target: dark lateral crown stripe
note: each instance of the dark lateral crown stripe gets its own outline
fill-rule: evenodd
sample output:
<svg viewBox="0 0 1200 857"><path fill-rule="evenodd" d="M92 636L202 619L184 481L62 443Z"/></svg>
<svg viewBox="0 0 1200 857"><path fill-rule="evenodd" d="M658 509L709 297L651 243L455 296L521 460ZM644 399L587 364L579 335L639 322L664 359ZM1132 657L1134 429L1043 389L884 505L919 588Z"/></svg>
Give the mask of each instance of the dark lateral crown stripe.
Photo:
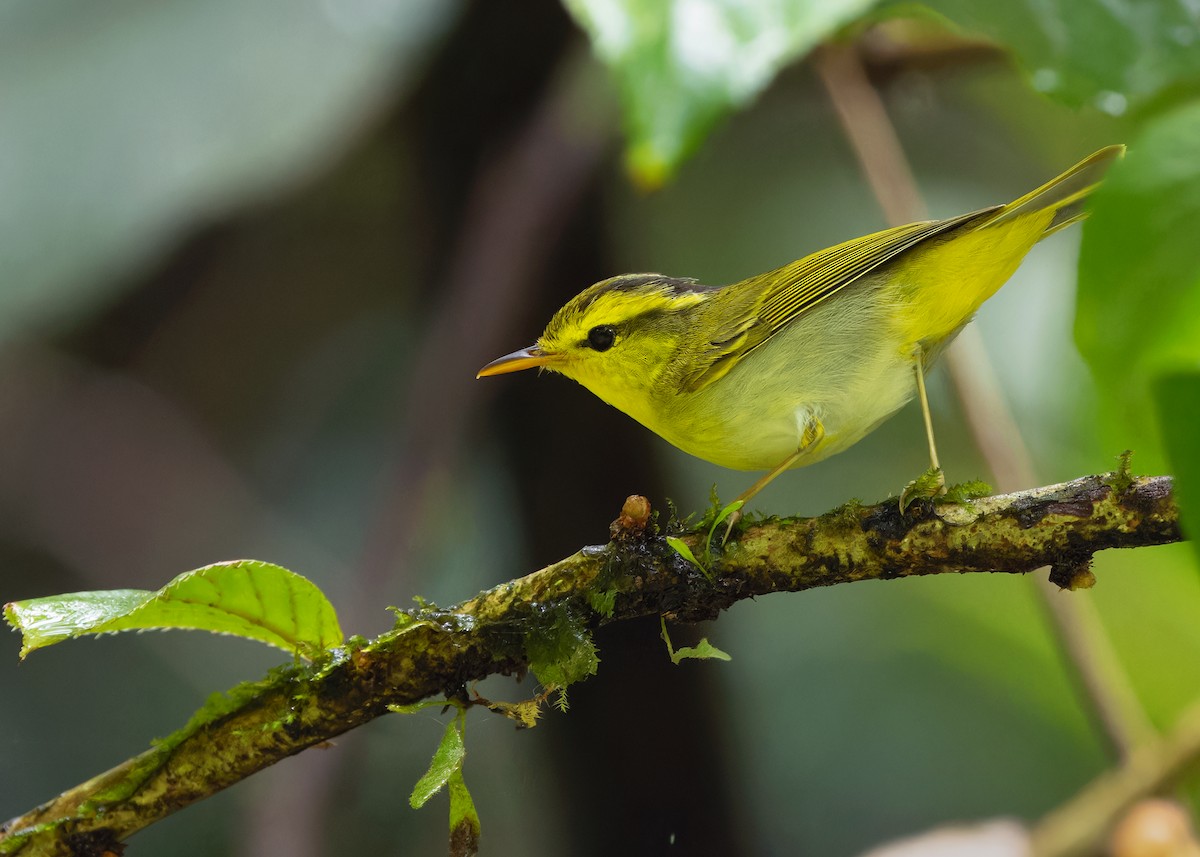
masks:
<svg viewBox="0 0 1200 857"><path fill-rule="evenodd" d="M632 291L647 285L660 285L674 294L697 291L697 281L693 278L674 278L658 274L633 274L611 278L609 288L605 291Z"/></svg>
<svg viewBox="0 0 1200 857"><path fill-rule="evenodd" d="M646 286L658 286L672 296L704 290L709 287L699 286L694 278L674 278L655 273L619 275L592 286L582 298L574 310L579 313L585 312L602 295L614 292L628 292L637 290Z"/></svg>

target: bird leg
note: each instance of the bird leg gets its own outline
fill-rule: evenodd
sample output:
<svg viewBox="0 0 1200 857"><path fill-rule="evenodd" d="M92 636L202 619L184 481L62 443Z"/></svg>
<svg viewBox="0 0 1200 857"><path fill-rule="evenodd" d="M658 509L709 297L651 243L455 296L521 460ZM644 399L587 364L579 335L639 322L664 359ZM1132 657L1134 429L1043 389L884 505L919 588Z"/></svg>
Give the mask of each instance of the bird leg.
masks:
<svg viewBox="0 0 1200 857"><path fill-rule="evenodd" d="M899 498L899 507L902 514L913 500L920 498L930 499L945 495L947 491L944 474L941 468L937 454L933 428L924 379L924 361L919 354L914 364L914 369L919 397L921 405L929 448L931 467L929 471L906 485Z"/></svg>
<svg viewBox="0 0 1200 857"><path fill-rule="evenodd" d="M937 474L938 496L945 494L946 490L944 474L941 469L937 452L931 415L925 385L923 360L918 359L914 365L919 398L921 405L930 453L931 470Z"/></svg>
<svg viewBox="0 0 1200 857"><path fill-rule="evenodd" d="M722 542L726 542L734 526L742 517L741 509L745 507L746 503L778 476L795 465L800 458L813 450L825 436L824 426L816 417L810 415L805 424L800 443L796 451L790 455L777 467L765 474L746 490L736 498L735 502L741 502L742 506L727 517L728 524Z"/></svg>

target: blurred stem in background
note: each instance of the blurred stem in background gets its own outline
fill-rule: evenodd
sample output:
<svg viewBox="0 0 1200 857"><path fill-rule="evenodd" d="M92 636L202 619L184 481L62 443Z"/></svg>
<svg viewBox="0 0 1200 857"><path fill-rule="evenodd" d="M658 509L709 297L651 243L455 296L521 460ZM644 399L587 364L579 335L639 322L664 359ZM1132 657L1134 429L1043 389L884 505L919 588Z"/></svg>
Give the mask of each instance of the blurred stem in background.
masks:
<svg viewBox="0 0 1200 857"><path fill-rule="evenodd" d="M815 67L830 97L864 173L890 226L929 218L898 137L881 98L868 79L855 44L826 44L814 54ZM1101 728L1117 756L1122 759L1155 734L1108 637L1093 603L1081 592L1068 597L1050 581L1039 576L1031 579L1042 597L1063 650ZM968 325L948 350L945 360L970 428L1001 492L1010 492L1038 484L1033 462L1002 392L976 327Z"/></svg>

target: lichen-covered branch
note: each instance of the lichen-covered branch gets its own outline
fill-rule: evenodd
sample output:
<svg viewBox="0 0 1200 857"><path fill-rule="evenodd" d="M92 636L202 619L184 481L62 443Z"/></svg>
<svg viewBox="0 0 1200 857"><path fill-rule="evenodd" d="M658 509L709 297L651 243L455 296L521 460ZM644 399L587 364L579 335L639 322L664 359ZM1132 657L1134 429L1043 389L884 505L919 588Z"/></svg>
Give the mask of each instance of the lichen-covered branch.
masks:
<svg viewBox="0 0 1200 857"><path fill-rule="evenodd" d="M607 546L586 548L571 557L448 609L426 607L402 616L393 632L334 650L325 662L285 667L210 701L185 728L157 746L0 827L0 855L97 855L147 825L303 749L328 740L388 711L388 705L407 705L432 696L466 698L465 684L493 674L516 674L530 668L534 640L545 641L548 627L567 625L583 633L601 624L666 613L686 622L710 618L740 599L853 581L945 573L988 572L1024 573L1048 565L1061 586L1088 585L1090 556L1103 549L1161 544L1180 540L1178 517L1168 477L1133 478L1121 472L963 504L918 507L901 516L894 501L869 506L853 504L812 519L773 519L745 526L714 560L713 579L680 557L639 513L614 523L614 540ZM704 554L704 532L685 535L696 556Z"/></svg>

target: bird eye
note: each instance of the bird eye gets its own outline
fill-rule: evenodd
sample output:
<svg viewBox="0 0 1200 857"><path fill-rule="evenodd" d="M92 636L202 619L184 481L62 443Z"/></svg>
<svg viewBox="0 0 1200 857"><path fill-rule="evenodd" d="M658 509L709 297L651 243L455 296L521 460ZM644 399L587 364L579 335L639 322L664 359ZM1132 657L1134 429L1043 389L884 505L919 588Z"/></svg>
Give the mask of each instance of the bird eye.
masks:
<svg viewBox="0 0 1200 857"><path fill-rule="evenodd" d="M607 351L613 346L616 333L613 327L606 325L602 325L592 328L589 332L587 338L587 343L589 347L599 352Z"/></svg>

